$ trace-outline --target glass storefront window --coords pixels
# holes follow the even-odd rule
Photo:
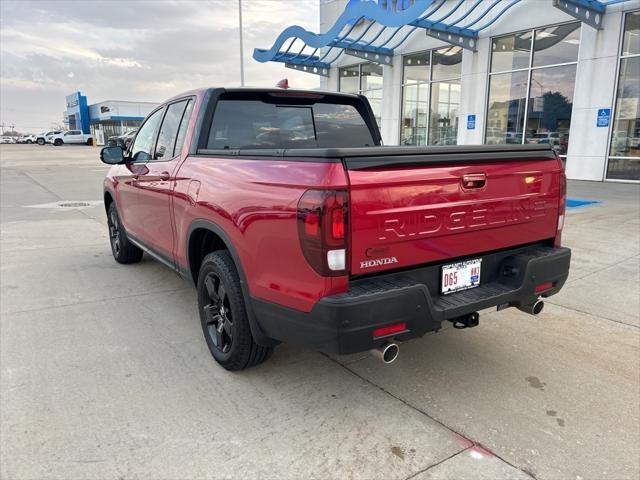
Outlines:
[[[619,70],[619,76],[616,96],[614,120],[612,126],[611,138],[606,178],[620,180],[640,180],[640,41],[640,12],[627,13],[625,20],[625,26]]]
[[[457,143],[458,118],[460,99],[460,84],[462,53],[461,47],[448,47],[428,52],[408,55],[403,58],[403,74],[401,136],[401,145],[440,145]]]
[[[534,51],[533,56],[533,66],[554,65],[577,61],[580,38],[580,23],[572,23],[543,29],[535,31]]]
[[[427,82],[430,78],[430,70],[429,66],[431,61],[429,52],[405,56],[403,59],[403,84],[415,82]]]
[[[365,91],[373,89],[381,89],[383,85],[383,70],[382,65],[370,63],[361,65],[361,90]]]
[[[360,77],[359,66],[358,65],[339,69],[339,89],[341,92],[352,93],[358,93],[360,90]]]
[[[460,102],[460,80],[432,83],[431,88],[431,111],[428,143],[431,145],[453,145],[457,144],[458,119],[458,113]]]
[[[550,144],[561,155],[566,155],[568,147],[569,133],[571,118],[576,71],[576,64],[533,70],[531,74],[531,78],[525,139],[525,143]]]
[[[381,121],[382,107],[383,69],[382,65],[374,63],[365,63],[339,69],[339,91],[349,93],[358,93],[367,97],[371,105],[376,120],[379,126]]]
[[[427,142],[427,118],[429,113],[428,108],[428,98],[429,86],[426,82],[420,84],[408,85],[403,88],[403,107],[401,131],[401,144],[408,145],[425,145]]]
[[[433,67],[432,80],[442,80],[460,77],[461,73],[462,51],[462,47],[450,47],[433,51]]]
[[[491,72],[497,72],[508,71],[526,68],[529,66],[532,35],[531,31],[492,39]]]
[[[640,54],[640,12],[638,11],[627,14],[625,21],[625,26],[623,42],[622,56],[635,55]]]
[[[487,117],[487,126],[485,144],[517,144],[523,142],[523,127],[524,123],[528,72],[524,71],[492,75],[490,79],[488,112]]]
[[[567,154],[581,27],[579,21],[566,24],[543,28],[493,39],[492,68],[490,75],[485,140],[486,144],[518,144],[522,143],[549,144],[561,155]]]

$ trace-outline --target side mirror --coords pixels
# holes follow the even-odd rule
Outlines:
[[[121,146],[108,146],[101,149],[100,156],[101,161],[107,164],[111,165],[115,165],[124,163],[124,152]]]

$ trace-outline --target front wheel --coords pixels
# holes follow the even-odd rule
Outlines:
[[[122,264],[137,263],[142,259],[143,251],[135,245],[130,242],[122,225],[114,201],[109,205],[108,212],[108,226],[110,242],[113,256],[117,262]]]
[[[27,144],[32,144],[33,142],[33,141],[29,139],[29,140],[26,141]]]
[[[62,139],[58,139],[60,138],[54,140],[54,145],[57,146],[61,146],[63,143]]]
[[[38,138],[37,140],[37,144],[41,146],[43,146],[45,144],[45,140],[42,138]]]
[[[209,350],[216,361],[227,370],[241,370],[261,363],[267,359],[274,350],[270,347],[264,347],[257,344],[252,335],[238,273],[234,263],[228,251],[221,250],[209,254],[205,258],[200,269],[197,286],[199,312],[203,331]]]

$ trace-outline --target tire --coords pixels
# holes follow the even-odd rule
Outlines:
[[[32,144],[33,142],[33,141],[29,139],[29,140],[26,141],[27,144]]]
[[[54,140],[54,145],[57,146],[61,146],[63,144],[63,140],[58,138]]]
[[[87,139],[85,143],[87,144],[85,145],[92,146],[93,144],[93,140],[94,139],[90,138],[88,139]]]
[[[261,363],[268,359],[273,351],[273,347],[264,347],[257,344],[252,335],[238,273],[234,263],[228,251],[220,250],[209,254],[204,258],[200,270],[197,284],[198,306],[203,333],[208,347],[215,360],[224,368],[231,371],[241,370]]]
[[[127,237],[126,232],[120,221],[118,213],[114,201],[109,205],[108,212],[108,227],[110,243],[113,256],[117,263],[124,264],[137,263],[142,259],[143,251],[131,242]]]
[[[38,138],[36,141],[37,144],[41,146],[43,146],[45,144],[45,140],[42,138]]]

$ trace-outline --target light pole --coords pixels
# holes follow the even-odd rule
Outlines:
[[[240,51],[240,76],[241,86],[245,86],[244,75],[243,49],[243,32],[242,9],[242,0],[238,0],[239,25],[239,29]]]

